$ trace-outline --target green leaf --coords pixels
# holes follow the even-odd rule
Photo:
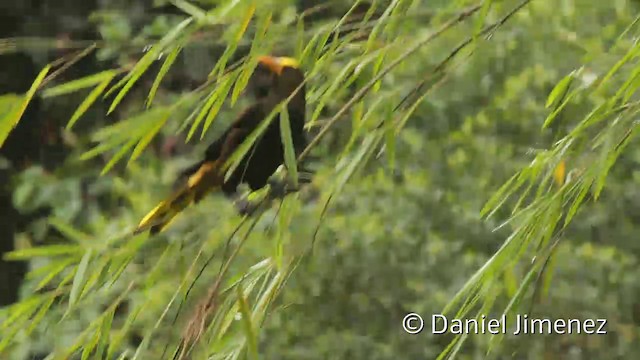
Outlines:
[[[0,329],[8,329],[17,322],[22,322],[20,318],[24,318],[28,319],[32,314],[36,312],[41,303],[42,298],[39,296],[34,296],[13,304],[9,306],[7,313],[8,315],[0,325]]]
[[[225,163],[223,167],[228,168],[225,178],[225,182],[231,176],[242,160],[257,140],[264,132],[268,127],[274,118],[281,110],[284,104],[282,103],[275,107],[268,116],[263,119],[259,125],[253,130],[233,153]]]
[[[153,101],[160,86],[162,81],[166,75],[177,58],[182,49],[182,46],[176,46],[169,54],[166,58],[157,76],[156,77],[148,95],[146,105],[147,108],[151,107]]]
[[[546,102],[545,107],[548,108],[552,105],[568,91],[569,87],[574,79],[577,72],[573,71],[567,75],[560,81],[556,85],[552,90],[549,95]],[[545,123],[545,128],[550,124]]]
[[[54,278],[62,273],[66,269],[74,263],[78,258],[73,257],[61,261],[52,263],[53,266],[47,266],[46,268],[48,271],[45,277],[40,280],[36,286],[35,290],[41,290],[51,282]]]
[[[187,143],[191,139],[200,124],[205,117],[209,112],[209,110],[213,105],[216,101],[219,95],[220,89],[220,85],[214,90],[212,91],[205,103],[200,110],[199,114],[194,120],[192,124],[186,139]],[[225,78],[222,82],[227,82],[231,80],[229,78]]]
[[[215,101],[209,110],[203,127],[200,139],[202,139],[206,132],[213,122],[222,106],[228,94],[230,88],[233,83],[235,76],[233,76],[223,83],[219,89],[219,92]]]
[[[111,82],[114,77],[111,77],[106,79],[94,89],[91,92],[83,101],[78,107],[67,124],[66,129],[71,129],[77,121],[89,108],[104,91]]]
[[[245,297],[241,286],[236,286],[240,312],[242,317],[243,329],[245,334],[245,338],[248,343],[248,354],[250,359],[257,359],[257,341],[250,311],[249,306]]]
[[[89,341],[83,341],[81,347],[82,345],[82,353],[81,360],[89,360],[100,339],[100,332],[96,330],[93,334],[93,335]]]
[[[172,0],[172,3],[181,10],[187,14],[197,19],[198,22],[206,22],[207,19],[206,12],[194,5],[186,1],[182,0]]]
[[[613,75],[621,69],[623,65],[630,61],[632,58],[636,56],[640,48],[640,43],[636,43],[634,46],[629,49],[625,56],[620,59],[609,71],[602,79],[599,84],[597,90],[601,90],[605,83],[607,83]]]
[[[296,155],[293,142],[290,122],[289,115],[287,107],[284,107],[280,114],[280,126],[281,138],[284,149],[284,155],[285,165],[288,171],[288,173],[295,187],[299,186],[298,185],[298,175],[297,166]]]
[[[385,131],[385,146],[386,154],[388,161],[389,170],[394,171],[395,169],[396,147],[396,134],[393,119],[393,107],[389,106],[384,116],[385,126],[384,133]]]
[[[477,46],[478,37],[481,35],[483,27],[488,15],[489,10],[493,2],[492,0],[484,0],[479,12],[478,16],[474,24],[474,29],[471,47],[475,49]]]
[[[546,267],[542,269],[544,270],[541,296],[546,297],[548,296],[552,281],[553,277],[553,273],[556,267],[558,256],[556,256],[556,251],[552,249],[552,251],[548,258]]]
[[[42,97],[45,98],[54,97],[71,93],[101,84],[108,81],[109,82],[120,72],[116,70],[107,70],[62,84],[47,89],[42,92]]]
[[[337,193],[341,190],[354,173],[366,162],[377,144],[381,138],[377,133],[372,133],[365,137],[361,146],[353,158],[349,162],[345,170],[338,176],[334,191]]]
[[[30,248],[16,250],[4,254],[4,259],[9,260],[27,260],[36,257],[49,257],[63,255],[73,255],[82,253],[82,248],[77,245],[49,245],[47,246],[42,246]]]
[[[108,344],[107,354],[106,359],[112,359],[118,349],[120,349],[121,344],[125,338],[129,333],[131,328],[136,320],[138,316],[142,311],[148,307],[150,300],[148,297],[146,301],[142,301],[140,305],[136,306],[133,310],[128,316],[124,322],[124,325],[120,328],[118,332]]]
[[[379,34],[383,31],[386,24],[390,16],[394,9],[398,4],[399,0],[394,0],[388,6],[378,19],[377,18],[376,24],[371,31],[368,38],[366,45],[366,51],[368,52],[374,48],[374,45],[377,39]]]
[[[320,99],[309,121],[308,122],[310,127],[316,122],[320,115],[327,102],[333,97],[335,97],[338,87],[342,84],[344,79],[350,74],[356,64],[356,61],[350,61],[342,70],[338,75],[334,77],[330,87],[326,91]]]
[[[161,118],[153,128],[143,136],[135,147],[129,160],[129,164],[133,162],[141,155],[144,150],[150,143],[153,139],[160,131],[166,123],[172,113],[168,112],[165,116]]]
[[[26,335],[29,336],[42,321],[44,317],[48,314],[51,307],[56,299],[56,295],[50,295],[49,298],[42,303],[38,311],[32,319],[30,324],[26,330]]]
[[[111,170],[126,154],[128,152],[136,145],[138,139],[133,138],[119,149],[104,167],[101,171],[100,176],[103,176]]]
[[[231,101],[231,107],[235,104],[241,93],[246,87],[255,69],[257,64],[256,60],[252,58],[250,62],[247,62],[245,66],[242,68],[240,73],[236,81],[232,92]]]
[[[79,264],[74,277],[69,297],[69,302],[67,312],[67,314],[79,299],[79,296],[85,284],[86,271],[92,256],[92,250],[88,249],[83,256]]]
[[[24,96],[13,94],[6,94],[1,96],[0,97],[0,134],[4,133],[8,134],[12,129],[11,119],[14,113],[24,100]],[[2,145],[0,143],[0,148]]]
[[[560,113],[562,111],[577,92],[575,91],[567,95],[564,99],[545,120],[542,127],[544,129],[548,128],[558,116]]]
[[[0,149],[11,131],[15,128],[42,82],[48,73],[52,65],[48,65],[43,68],[34,81],[24,97],[21,105],[16,109],[7,114],[2,118],[0,118]]]
[[[103,355],[108,346],[110,342],[110,334],[112,326],[113,319],[115,312],[115,308],[113,309],[107,310],[107,312],[104,316],[99,333],[100,335],[100,339],[99,344],[96,350],[96,354],[95,359],[103,359],[104,357]]]
[[[179,36],[184,35],[184,30],[193,22],[193,18],[188,18],[180,23],[162,38],[157,44],[153,45],[149,51],[140,59],[129,73],[107,93],[107,96],[120,87],[123,87],[118,93],[112,103],[107,113],[109,114],[115,110],[115,109],[124,97],[137,81],[166,48],[169,45],[176,40]]]
[[[246,11],[244,19],[239,23],[237,25],[236,31],[233,35],[231,40],[228,44],[224,52],[217,62],[214,68],[210,73],[210,77],[218,71],[218,76],[223,76],[227,66],[227,62],[235,52],[252,18],[255,12],[256,6],[252,3],[247,11]]]
[[[64,221],[64,220],[54,217],[48,219],[48,223],[68,239],[74,241],[78,243],[84,243],[91,239],[91,235],[85,233],[75,228]]]

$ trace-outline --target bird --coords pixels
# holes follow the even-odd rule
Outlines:
[[[246,183],[253,192],[266,186],[270,178],[284,162],[284,149],[281,138],[279,113],[275,115],[266,129],[240,161],[231,175],[225,180],[225,164],[232,154],[271,112],[283,101],[288,99],[287,110],[289,117],[293,145],[296,155],[300,154],[306,145],[305,129],[306,95],[304,74],[296,60],[289,57],[261,56],[249,85],[256,99],[255,103],[247,108],[218,139],[208,146],[202,160],[184,170],[178,179],[184,179],[171,196],[161,202],[142,219],[133,233],[137,234],[147,231],[152,235],[162,231],[186,207],[199,201],[210,192],[220,191],[227,197],[234,197],[240,183]]]

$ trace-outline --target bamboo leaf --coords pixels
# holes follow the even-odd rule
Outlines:
[[[48,223],[68,239],[74,241],[78,243],[84,243],[92,238],[91,236],[79,230],[68,224],[64,220],[57,218],[53,217],[48,219]]]
[[[297,166],[296,155],[293,142],[290,122],[289,115],[287,107],[284,107],[280,114],[280,124],[281,138],[284,150],[284,155],[285,165],[291,178],[295,187],[298,187],[298,175]]]
[[[51,265],[55,265],[55,267],[47,267],[48,272],[47,272],[45,277],[36,285],[36,290],[42,289],[50,283],[54,278],[62,273],[66,269],[74,263],[78,259],[74,257],[75,258],[70,258],[59,262],[55,262]]]
[[[335,192],[338,193],[344,186],[351,177],[356,171],[359,168],[366,162],[374,149],[380,138],[377,133],[373,133],[366,136],[361,146],[358,151],[355,155],[350,161],[348,165],[338,178],[335,187]]]
[[[114,99],[107,113],[112,113],[128,92],[155,60],[159,57],[166,47],[178,38],[189,25],[193,22],[193,18],[188,18],[180,23],[169,32],[142,57],[128,74],[108,92],[106,96],[110,95],[112,91],[122,87]]]
[[[30,248],[16,250],[4,254],[4,259],[9,260],[27,260],[36,257],[49,257],[63,255],[73,255],[82,253],[82,248],[77,245],[49,245],[47,246],[41,246]]]
[[[10,133],[17,125],[39,87],[51,68],[51,65],[47,65],[41,70],[22,100],[22,104],[17,109],[13,109],[8,115],[3,118],[0,118],[0,149]]]
[[[599,84],[597,90],[601,90],[605,83],[607,83],[612,76],[621,69],[623,65],[630,61],[633,57],[637,55],[637,53],[640,48],[640,43],[636,43],[633,47],[629,49],[629,50],[609,71],[602,79]]]
[[[143,136],[133,150],[133,151],[128,163],[129,164],[133,162],[141,155],[144,150],[150,143],[153,139],[160,131],[166,123],[171,115],[171,112],[169,112],[164,116],[162,117],[152,129]]]
[[[385,148],[389,167],[390,171],[395,171],[396,143],[396,134],[393,121],[393,107],[389,106],[386,113],[383,115],[385,116],[384,121],[386,122],[385,127]]]
[[[30,324],[26,330],[26,335],[29,336],[42,321],[45,316],[46,315],[56,299],[56,295],[51,295],[48,299],[43,302],[38,311],[32,319]]]
[[[91,91],[91,92],[83,101],[78,107],[67,124],[65,129],[71,129],[77,121],[89,108],[104,91],[111,82],[114,76],[107,78],[101,83]]]
[[[103,359],[105,351],[110,342],[110,334],[112,326],[113,319],[115,312],[115,308],[113,309],[107,310],[107,312],[104,316],[99,333],[100,337],[99,345],[96,350],[96,354],[95,359]]]
[[[113,168],[113,166],[125,156],[127,152],[131,150],[136,144],[138,140],[137,138],[133,138],[127,143],[119,149],[119,150],[109,161],[103,168],[101,171],[100,176],[103,176]]]
[[[107,81],[107,78],[110,82],[119,72],[116,70],[107,70],[101,72],[55,86],[45,90],[41,93],[43,98],[55,97],[71,93],[101,84]]]
[[[394,9],[398,4],[398,0],[394,0],[388,6],[378,19],[375,26],[372,29],[370,33],[366,45],[366,49],[368,53],[373,48],[375,43],[378,37],[379,33],[381,33],[387,21]]]
[[[95,132],[92,137],[92,140],[98,142],[111,141],[117,139],[122,143],[130,139],[131,138],[143,136],[146,132],[156,124],[157,119],[165,116],[169,108],[167,107],[156,107],[135,115],[130,118],[120,121],[112,125],[107,126],[100,129]]]
[[[235,104],[241,93],[246,87],[249,82],[250,78],[254,71],[256,67],[256,62],[253,58],[252,61],[248,62],[247,65],[242,68],[240,73],[236,81],[233,89],[231,99],[231,103],[232,107]],[[252,54],[248,55],[251,56]]]
[[[194,120],[192,124],[186,139],[187,143],[191,139],[200,124],[205,117],[209,112],[209,111],[218,98],[220,89],[220,84],[215,90],[213,90],[200,110],[197,116]],[[230,81],[230,78],[226,78],[221,81],[226,82]]]
[[[245,334],[245,338],[248,343],[248,353],[250,359],[257,359],[257,342],[254,327],[252,321],[251,313],[246,299],[241,286],[237,286],[237,293],[240,312],[242,317],[243,329]]]
[[[227,46],[224,52],[220,58],[217,62],[213,70],[211,71],[210,76],[218,72],[218,76],[223,76],[228,61],[235,52],[250,22],[253,17],[256,8],[255,3],[252,3],[246,13],[244,18],[238,25],[238,27],[232,38],[230,42]]]
[[[81,346],[82,346],[82,351],[81,360],[87,360],[91,357],[93,352],[97,345],[100,339],[100,332],[96,330],[93,334],[93,335],[89,341],[84,341]]]
[[[323,108],[324,108],[327,102],[330,98],[334,97],[338,87],[339,87],[345,78],[349,75],[356,63],[354,61],[350,61],[342,70],[333,80],[330,87],[326,91],[320,99],[309,121],[311,127],[319,117]]]
[[[161,68],[158,73],[150,90],[147,99],[146,106],[147,108],[151,107],[151,106],[162,81],[166,75],[177,58],[182,49],[182,46],[176,46],[169,54],[166,58]]]
[[[548,128],[558,116],[563,109],[568,105],[570,101],[577,92],[575,91],[566,96],[564,99],[545,120],[542,127],[544,129]]]
[[[201,139],[203,138],[206,132],[213,122],[220,110],[228,94],[230,88],[233,83],[234,77],[230,77],[227,81],[223,83],[221,87],[219,88],[219,92],[215,102],[213,104],[209,110],[205,121],[201,135]]]
[[[230,177],[240,164],[240,163],[257,140],[264,132],[270,124],[274,118],[280,111],[284,103],[282,103],[275,107],[267,117],[253,130],[233,153],[225,163],[224,167],[228,169],[225,178],[225,182]]]
[[[125,337],[129,333],[129,329],[132,327],[140,312],[148,306],[149,298],[145,301],[134,309],[131,313],[126,319],[123,326],[119,329],[117,333],[109,343],[108,346],[106,359],[111,359],[119,348]]]
[[[85,252],[79,264],[73,280],[72,286],[69,297],[69,304],[67,310],[67,314],[79,299],[79,296],[85,284],[85,280],[86,274],[87,269],[92,256],[92,250],[90,249]]]
[[[555,269],[557,262],[558,256],[555,255],[557,251],[553,250],[549,256],[546,267],[544,269],[541,297],[546,297],[548,296],[552,281],[553,277],[553,273]]]
[[[104,142],[88,151],[82,154],[79,158],[79,160],[84,161],[91,159],[112,149],[122,144],[126,140],[118,139],[114,139],[109,141]]]
[[[206,12],[194,5],[186,1],[182,0],[172,0],[172,3],[181,10],[187,14],[197,19],[198,22],[205,22],[207,19]]]
[[[22,322],[21,319],[22,318],[28,319],[32,314],[36,312],[41,302],[41,297],[37,296],[33,296],[9,306],[7,313],[8,315],[0,325],[0,329],[4,330],[9,328],[17,322]]]
[[[548,108],[552,105],[567,92],[572,82],[575,77],[575,71],[573,71],[567,75],[561,80],[559,81],[549,94],[549,95],[546,101],[545,107]],[[549,125],[547,123],[545,127]]]

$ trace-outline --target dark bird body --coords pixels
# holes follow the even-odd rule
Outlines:
[[[219,189],[228,197],[234,196],[240,183],[246,183],[253,190],[257,190],[265,186],[278,167],[284,163],[284,149],[281,138],[280,115],[276,114],[265,131],[255,142],[226,181],[224,165],[234,152],[274,109],[277,105],[291,97],[287,106],[293,144],[297,155],[307,146],[304,131],[306,101],[305,100],[304,76],[293,59],[285,58],[262,57],[253,76],[252,85],[257,102],[244,111],[220,137],[208,147],[203,160],[185,170],[182,174],[183,183],[171,197],[161,203],[142,220],[137,228],[136,233],[149,229],[152,234],[161,231],[181,211],[188,205],[199,201],[209,192]]]

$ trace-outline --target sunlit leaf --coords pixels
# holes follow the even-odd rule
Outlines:
[[[298,188],[298,176],[296,156],[293,141],[290,121],[287,107],[284,107],[280,114],[280,124],[281,136],[284,152],[284,161],[290,177],[295,187]]]
[[[149,92],[146,103],[147,109],[151,106],[162,81],[179,55],[182,48],[181,46],[176,46],[169,54],[166,58],[156,77],[152,86]]]
[[[257,359],[257,341],[254,326],[252,320],[250,309],[241,286],[237,286],[237,293],[240,312],[242,316],[243,329],[248,343],[248,353],[250,359]]]
[[[15,128],[26,110],[33,97],[48,73],[51,67],[50,65],[46,65],[40,72],[25,95],[20,105],[9,113],[1,114],[5,116],[0,118],[0,146],[1,148],[13,128]]]
[[[85,280],[86,276],[87,268],[92,257],[92,250],[88,249],[85,253],[82,258],[79,264],[74,277],[69,297],[69,307],[67,311],[71,309],[79,299],[79,296],[83,289],[85,285]]]
[[[94,88],[78,107],[72,116],[67,124],[66,128],[70,130],[77,121],[82,116],[104,91],[111,81],[113,77],[104,79],[104,81]]]

